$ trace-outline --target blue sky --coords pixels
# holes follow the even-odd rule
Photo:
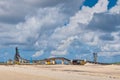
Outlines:
[[[101,62],[120,62],[120,8],[120,0],[66,0],[22,0],[18,1],[14,0],[0,0],[0,61],[5,61],[9,59],[13,59],[14,58],[15,50],[16,45],[19,49],[19,51],[21,56],[27,59],[43,59],[49,57],[56,57],[60,56],[65,57],[71,59],[82,59],[93,60],[93,56],[92,53],[97,51],[98,55],[98,61]]]

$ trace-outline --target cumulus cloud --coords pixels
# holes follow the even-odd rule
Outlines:
[[[104,34],[106,35],[102,35],[101,34],[100,39],[104,41],[105,40],[109,41],[113,41],[114,40],[114,36],[113,36],[110,34]]]
[[[44,49],[42,50],[49,49],[50,49],[51,46],[53,46],[54,41],[48,42],[52,39],[49,38],[57,27],[60,27],[67,23],[70,16],[74,15],[79,9],[82,4],[83,0],[76,0],[72,1],[66,0],[67,1],[62,0],[58,1],[55,0],[51,1],[47,0],[41,1],[37,0],[33,1],[23,0],[17,2],[16,0],[9,1],[5,0],[1,0],[0,3],[0,24],[1,30],[0,37],[2,41],[1,42],[1,46],[20,46],[24,48],[36,49],[39,50]]]
[[[56,50],[53,50],[52,55],[53,53],[53,52],[59,55],[61,54],[61,50],[58,48],[65,45],[64,44],[60,44],[63,40],[67,42],[67,40],[71,37],[78,36],[77,41],[83,44],[78,44],[77,47],[76,47],[71,44],[76,43],[76,39],[74,42],[74,40],[70,42],[69,41],[69,46],[66,46],[63,51],[64,51],[64,54],[62,55],[72,54],[79,54],[84,53],[82,54],[89,53],[98,52],[100,55],[102,51],[104,54],[106,51],[113,56],[114,55],[116,55],[116,53],[111,53],[114,52],[119,51],[118,40],[120,39],[113,33],[118,32],[119,34],[119,27],[120,19],[119,21],[120,16],[119,14],[113,14],[113,13],[108,11],[107,8],[107,6],[109,2],[104,0],[99,0],[97,4],[93,7],[91,8],[83,6],[81,10],[74,15],[74,16],[70,18],[69,24],[60,28],[57,28],[51,37],[58,40],[58,45]],[[116,6],[112,8],[117,8]],[[78,48],[79,50],[76,49]],[[117,13],[117,11],[115,12]],[[118,53],[119,55],[119,52]]]
[[[80,43],[81,41],[87,43],[89,38],[87,35],[90,34],[87,32],[89,31],[85,29],[85,28],[90,21],[94,15],[94,13],[101,13],[106,11],[107,10],[107,6],[108,2],[103,0],[99,0],[101,1],[97,1],[99,2],[92,8],[87,7],[83,6],[82,10],[81,10],[74,15],[76,16],[71,17],[68,25],[64,26],[60,28],[57,28],[53,34],[52,33],[52,38],[60,40],[59,41],[58,46],[59,44],[62,40],[63,40],[67,42],[67,40],[71,37],[75,36],[79,37]],[[68,51],[69,51],[69,46],[65,49]],[[58,51],[59,53],[59,49],[55,49],[57,50],[53,52],[57,52]],[[90,38],[94,41],[91,42],[95,42],[94,40],[96,39]],[[71,40],[71,42],[69,44],[73,42]],[[82,46],[84,45],[80,45],[78,46]],[[100,8],[99,10],[97,9]]]
[[[39,51],[32,55],[35,57],[40,56],[46,53],[46,51],[49,51],[49,56],[63,56],[67,55],[72,54],[72,56],[77,55],[85,54],[86,56],[90,54],[88,53],[99,52],[101,55],[101,52],[107,52],[111,54],[111,55],[115,55],[118,53],[110,53],[113,51],[119,51],[120,47],[118,44],[119,44],[120,37],[119,39],[120,30],[119,32],[120,26],[120,16],[119,12],[120,0],[118,0],[117,5],[112,8],[108,10],[108,6],[109,2],[108,0],[98,0],[98,2],[92,7],[85,6],[82,4],[84,0],[51,0],[53,1],[47,0],[23,0],[19,1],[13,0],[7,1],[9,0],[1,0],[0,3],[0,34],[1,44],[0,46],[15,46],[17,45],[25,49],[33,49],[37,51]]]
[[[90,22],[88,26],[89,29],[93,30],[97,30],[107,32],[119,31],[120,28],[118,27],[120,24],[120,14],[116,14],[104,13],[97,13],[99,14],[94,14],[94,16]]]
[[[71,42],[77,37],[70,37],[66,40],[62,40],[58,47],[56,47],[58,48],[50,53],[53,55],[66,55],[68,53],[67,48],[70,46]]]
[[[25,15],[26,16],[31,14],[35,15],[34,14],[39,8],[54,7],[61,6],[59,5],[63,6],[64,11],[65,13],[69,13],[69,15],[73,15],[78,9],[79,11],[79,8],[81,4],[83,1],[84,0],[77,0],[73,1],[75,0],[71,1],[67,0],[63,1],[65,0],[59,0],[61,1],[57,0],[51,0],[53,1],[45,0],[33,0],[35,1],[31,0],[22,0],[18,1],[14,0],[1,0],[0,3],[0,22],[13,24],[14,23],[24,22]]]
[[[44,51],[42,49],[41,51],[37,51],[36,53],[31,56],[33,57],[38,57],[42,55],[43,55]]]
[[[111,9],[110,10],[111,13],[116,14],[120,14],[120,8],[119,10],[120,6],[120,0],[117,0],[117,2],[116,6]]]

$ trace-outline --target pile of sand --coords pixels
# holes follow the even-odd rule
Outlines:
[[[114,65],[101,65],[91,64],[87,63],[87,64],[83,66],[84,65],[18,65],[4,66],[0,66],[0,80],[120,80],[120,66]]]

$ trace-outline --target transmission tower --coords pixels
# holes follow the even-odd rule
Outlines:
[[[98,57],[97,53],[93,53],[94,63],[97,63],[97,57]]]

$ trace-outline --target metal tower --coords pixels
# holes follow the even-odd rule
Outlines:
[[[97,63],[97,57],[98,57],[97,53],[93,53],[94,63]]]
[[[19,62],[20,62],[20,58],[21,59],[17,46],[15,49],[16,52],[14,57],[14,61]]]

